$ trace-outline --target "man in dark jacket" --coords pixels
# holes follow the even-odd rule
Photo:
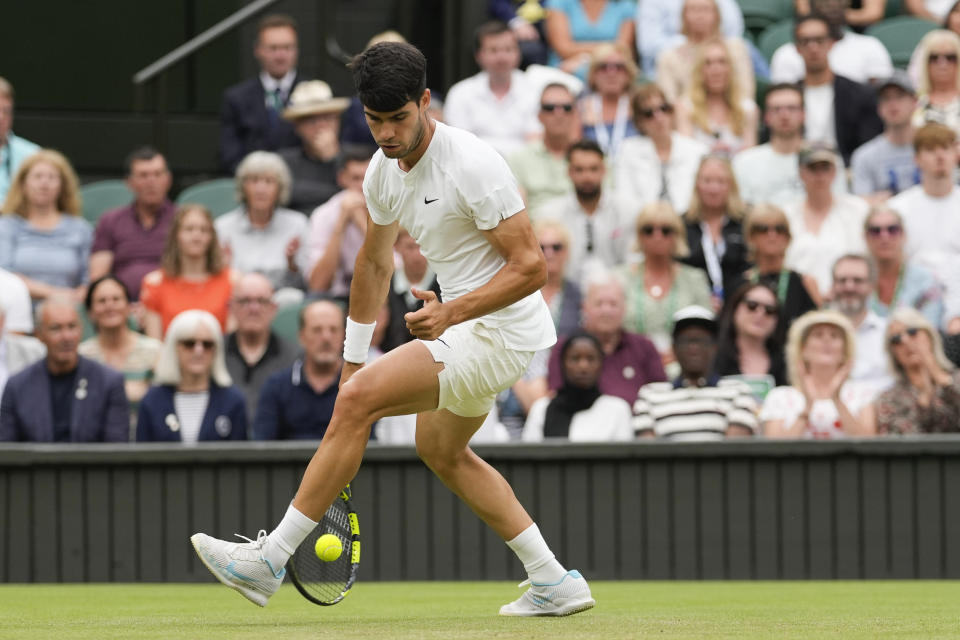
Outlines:
[[[301,144],[292,125],[281,117],[294,87],[300,80],[296,70],[298,55],[298,40],[295,22],[288,15],[269,15],[259,22],[254,54],[262,69],[258,76],[228,88],[225,93],[221,110],[221,124],[219,148],[219,157],[222,170],[232,174],[242,159],[251,151],[260,150],[274,151]]]
[[[63,442],[128,442],[130,433],[129,412],[122,374],[78,355],[78,349],[82,331],[76,306],[70,300],[50,298],[38,307],[37,336],[47,347],[47,356],[10,378],[4,390],[0,407],[0,441]]]

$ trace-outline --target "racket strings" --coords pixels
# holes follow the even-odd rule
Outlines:
[[[309,536],[296,550],[290,564],[291,571],[307,595],[323,603],[331,603],[339,600],[352,583],[354,568],[351,562],[353,541],[348,510],[344,502],[337,500]],[[325,534],[333,534],[341,540],[343,551],[337,560],[327,562],[319,559],[314,551],[314,547],[318,538]]]

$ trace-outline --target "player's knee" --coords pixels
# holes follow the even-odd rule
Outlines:
[[[425,464],[440,477],[448,476],[458,465],[467,451],[461,447],[451,448],[440,442],[423,439],[417,439],[416,446],[418,455]]]
[[[371,400],[372,396],[371,390],[368,385],[359,380],[351,379],[340,388],[338,392],[335,415],[341,419],[337,422],[344,422],[350,424],[369,424],[376,420],[373,416],[374,410]]]

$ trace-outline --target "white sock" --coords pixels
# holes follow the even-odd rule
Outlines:
[[[507,545],[512,549],[523,564],[531,581],[540,584],[554,584],[560,581],[567,573],[566,569],[557,561],[540,532],[535,522],[513,539],[507,541]]]
[[[279,572],[299,545],[310,533],[316,527],[317,523],[309,518],[297,509],[291,503],[279,525],[270,533],[262,549],[263,555],[275,572]]]

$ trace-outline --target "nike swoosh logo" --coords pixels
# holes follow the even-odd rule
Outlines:
[[[226,571],[232,575],[242,580],[253,583],[258,582],[253,578],[245,575],[239,572],[234,569],[236,562],[230,562],[225,568]]]
[[[438,200],[440,198],[431,199],[433,200],[427,199],[425,196],[424,200],[424,204],[429,204]]]

